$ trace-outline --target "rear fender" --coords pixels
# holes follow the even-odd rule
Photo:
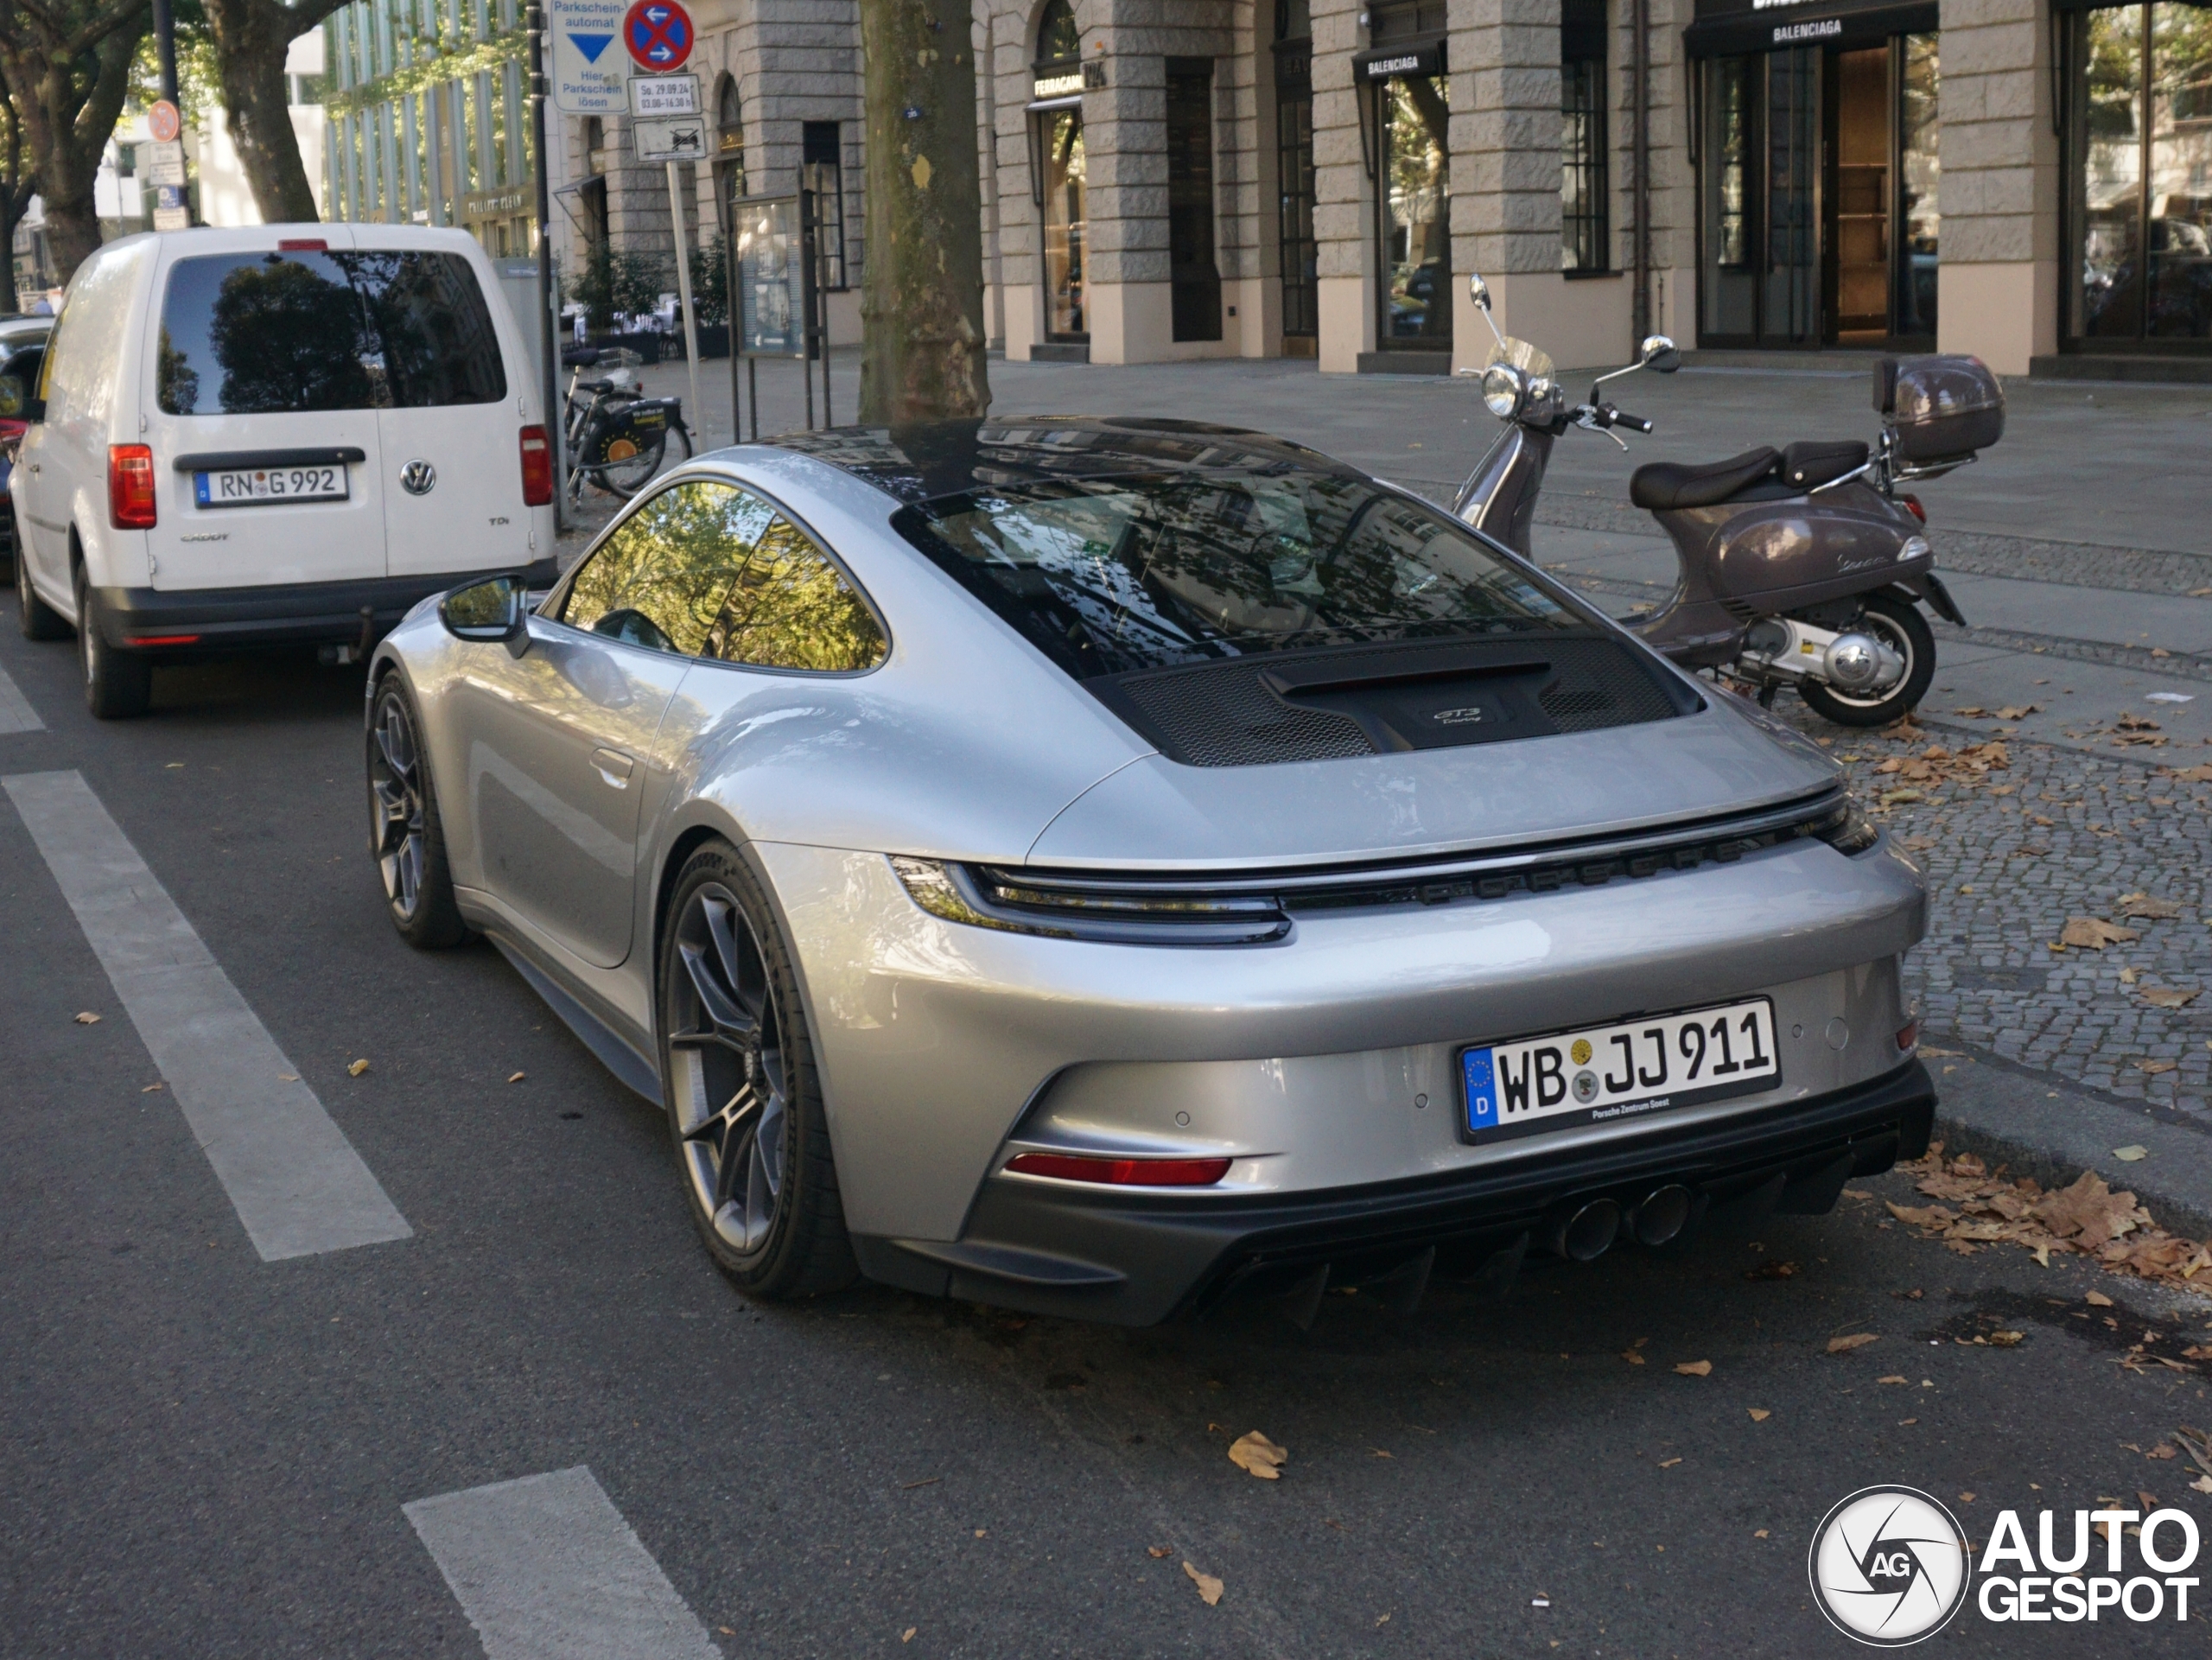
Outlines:
[[[1956,626],[1967,626],[1966,620],[1942,581],[1930,570],[1899,578],[1897,586],[1910,596],[1928,604],[1940,617]]]

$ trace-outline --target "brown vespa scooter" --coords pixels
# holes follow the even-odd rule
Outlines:
[[[1934,678],[1936,648],[1920,602],[1957,626],[1965,620],[1937,576],[1919,502],[1896,485],[1948,473],[2002,436],[2005,399],[1996,378],[1976,358],[1931,356],[1882,359],[1875,370],[1874,404],[1885,423],[1878,442],[1796,442],[1703,466],[1657,462],[1638,467],[1630,480],[1630,501],[1652,512],[1674,544],[1681,571],[1675,589],[1655,612],[1631,614],[1622,620],[1678,664],[1750,684],[1764,706],[1787,684],[1825,719],[1852,727],[1886,724],[1914,709]],[[1649,433],[1653,423],[1599,400],[1603,383],[1640,370],[1672,373],[1681,356],[1667,336],[1647,337],[1634,364],[1597,378],[1588,403],[1569,406],[1547,354],[1497,330],[1484,278],[1473,276],[1469,288],[1497,342],[1481,376],[1484,402],[1507,428],[1459,489],[1454,513],[1524,557],[1532,557],[1530,528],[1553,443],[1570,428],[1605,433],[1627,449],[1615,429]]]

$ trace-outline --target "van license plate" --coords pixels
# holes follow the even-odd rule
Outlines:
[[[213,508],[348,499],[348,468],[340,464],[316,466],[203,471],[194,474],[196,502],[200,507]]]
[[[1764,998],[1465,1050],[1461,1053],[1465,1137],[1477,1143],[1583,1124],[1611,1123],[1741,1093],[1777,1088],[1781,1080],[1771,1003]]]

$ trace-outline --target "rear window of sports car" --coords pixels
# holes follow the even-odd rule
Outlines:
[[[900,511],[893,522],[905,537],[1078,680],[1242,655],[1364,642],[1491,635],[1587,626],[1447,517],[1357,476],[1301,472],[1274,474],[1180,472],[1157,475],[1033,483],[944,497]]]

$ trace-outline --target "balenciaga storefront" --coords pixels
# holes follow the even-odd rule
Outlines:
[[[1935,347],[1938,332],[1941,214],[1939,6],[1933,3],[1821,3],[1821,0],[1700,0],[1688,36],[1694,107],[1699,344],[1711,346]]]

